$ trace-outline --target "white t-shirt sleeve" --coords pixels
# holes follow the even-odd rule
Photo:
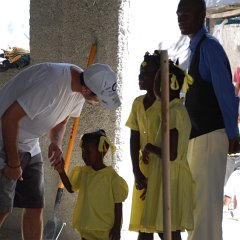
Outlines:
[[[73,108],[71,113],[70,114],[71,117],[79,117],[81,113],[85,100],[82,96],[82,98],[81,101],[75,101],[79,104],[76,104]]]

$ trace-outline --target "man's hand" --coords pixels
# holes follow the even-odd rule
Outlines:
[[[240,136],[237,137],[233,139],[229,140],[229,146],[228,153],[231,154],[239,153],[240,151]]]
[[[59,147],[59,146],[54,143],[51,143],[49,146],[48,153],[48,157],[50,161],[52,167],[53,165],[54,169],[58,164],[62,162],[63,156],[62,150]]]
[[[16,168],[12,168],[8,166],[7,165],[4,169],[4,176],[9,179],[12,180],[16,180],[14,181],[20,180],[20,181],[24,180],[22,178],[22,170],[21,166],[20,166]]]

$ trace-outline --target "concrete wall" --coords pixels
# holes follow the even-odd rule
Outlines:
[[[215,26],[214,30],[218,29],[218,36],[220,37],[220,41],[222,44],[229,58],[231,66],[232,72],[233,75],[237,67],[240,63],[240,25],[238,24],[230,24],[226,25],[223,25],[221,30],[218,25]]]
[[[106,0],[102,1],[98,0],[73,0],[69,1],[65,0],[31,0],[30,7],[30,40],[31,64],[49,61],[52,62],[68,62],[73,63],[85,68],[88,60],[89,53],[92,43],[97,42],[97,53],[94,61],[108,64],[117,72],[118,78],[118,91],[121,96],[121,89],[123,73],[123,69],[127,58],[127,26],[128,22],[126,12],[129,0]],[[121,107],[116,111],[112,111],[99,107],[93,107],[86,104],[83,109],[78,134],[72,156],[70,167],[79,163],[79,154],[78,139],[80,134],[100,128],[104,128],[107,134],[116,144],[120,155],[121,153],[120,129]],[[44,211],[44,226],[48,220],[53,219],[53,209],[57,188],[59,178],[55,171],[50,167],[47,157],[47,150],[49,142],[48,136],[41,137],[41,145],[45,162],[45,181],[46,205]],[[74,232],[71,227],[72,213],[76,196],[65,192],[61,206],[61,219],[67,222],[68,227],[65,227],[61,235],[60,239],[79,239],[79,235]],[[4,227],[13,230],[19,229],[20,215],[20,211],[14,210],[13,214],[9,217]],[[20,70],[12,69],[0,74],[0,83],[3,84]],[[65,137],[63,147],[65,153],[67,147],[72,124],[73,120],[70,120]],[[20,239],[19,236],[14,239]]]

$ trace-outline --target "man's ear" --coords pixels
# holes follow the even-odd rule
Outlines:
[[[200,25],[203,25],[206,19],[206,12],[205,11],[201,11],[199,14],[199,19],[198,17]]]

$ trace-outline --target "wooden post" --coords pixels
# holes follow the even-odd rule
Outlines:
[[[168,54],[167,50],[162,50],[160,54],[161,81],[161,90],[162,112],[162,143],[161,150],[162,148],[163,171],[163,222],[164,236],[164,240],[171,240],[171,210],[170,205],[171,207],[170,184],[170,148],[169,144],[170,140],[169,133],[169,71]]]

